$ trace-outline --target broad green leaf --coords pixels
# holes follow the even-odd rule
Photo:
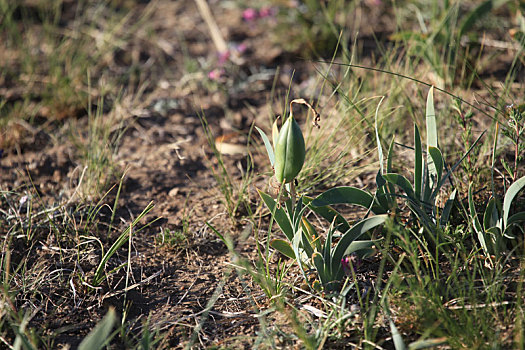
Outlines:
[[[272,146],[267,136],[264,131],[256,126],[255,127],[258,132],[263,140],[269,159],[272,166],[273,167],[274,166],[275,158],[274,151]]]
[[[443,226],[447,224],[450,216],[450,214],[455,202],[455,199],[457,192],[456,188],[451,194],[446,202],[441,215],[440,221],[440,225]]]
[[[84,339],[78,347],[78,350],[98,350],[108,345],[111,339],[110,335],[115,324],[117,320],[117,317],[114,309],[111,307],[106,315]]]
[[[392,137],[392,139],[389,146],[387,158],[387,173],[392,173],[393,171],[392,163],[393,161],[393,152],[395,137]],[[388,184],[387,186],[389,194],[388,198],[389,202],[389,204],[388,208],[391,209],[396,205],[395,197],[391,195],[395,193],[395,186],[391,184]],[[379,214],[381,213],[376,213]]]
[[[525,176],[517,180],[510,186],[505,194],[503,205],[503,223],[504,227],[507,227],[507,220],[509,216],[512,203],[518,194],[525,186]]]
[[[301,247],[303,239],[302,240],[303,236],[302,233],[297,233],[299,234],[295,234],[295,235],[291,241],[292,248],[294,253],[296,257],[296,261],[298,264],[304,279],[308,281],[308,278],[306,274],[305,267],[303,266],[304,262],[302,260],[302,251]]]
[[[493,227],[500,226],[499,219],[500,221],[500,216],[497,205],[497,200],[495,197],[491,197],[485,209],[483,221],[483,226],[485,230],[489,230],[488,229]]]
[[[392,319],[389,316],[389,323],[391,331],[392,337],[392,339],[394,343],[395,350],[407,350],[407,348],[400,333],[399,332]]]
[[[416,195],[415,194],[411,184],[410,183],[404,176],[394,173],[390,173],[388,174],[384,174],[383,176],[388,182],[393,184],[396,185],[402,189],[409,198],[417,202],[420,200],[414,196]]]
[[[259,194],[269,209],[272,214],[274,219],[277,223],[287,238],[292,241],[294,233],[290,220],[286,214],[282,207],[278,207],[276,201],[272,197],[265,193],[259,190],[257,190]]]
[[[389,200],[390,194],[387,194],[386,191],[387,190],[385,185],[387,184],[386,180],[378,173],[376,177],[377,188],[376,193],[376,199],[379,203],[382,208],[388,208],[390,205]],[[385,213],[383,212],[385,211],[381,212],[379,213]]]
[[[303,206],[303,196],[301,196],[297,201],[295,209],[293,213],[293,217],[292,219],[295,232],[299,229],[300,221],[301,217],[302,219],[302,214],[303,214],[306,207]]]
[[[321,194],[312,201],[311,206],[316,207],[321,207],[339,204],[351,204],[361,206],[368,209],[371,208],[374,213],[378,214],[385,213],[385,210],[375,203],[374,202],[374,198],[370,193],[354,187],[347,186],[333,188],[326,191]]]
[[[444,163],[443,158],[441,151],[437,148],[432,146],[430,146],[428,150],[435,166],[436,172],[436,177],[433,182],[439,184],[442,176],[443,168]],[[436,187],[435,191],[439,191],[439,187]]]
[[[374,252],[375,254],[375,249],[371,248],[375,245],[375,241],[369,240],[364,240],[360,241],[353,241],[344,252],[343,257],[344,257],[353,253],[357,253],[361,258],[371,256]]]
[[[484,236],[485,234],[485,241],[489,250],[489,254],[499,256],[500,252],[505,249],[503,239],[503,234],[499,227],[491,227],[485,231]]]
[[[376,139],[378,154],[380,169],[381,174],[385,173],[384,172],[383,155],[383,151],[379,134],[378,125],[378,114],[380,106],[384,98],[384,96],[383,96],[380,101],[376,109],[374,121],[374,127],[375,131]]]
[[[299,231],[301,232],[302,246],[303,249],[308,257],[311,257],[314,252],[314,250],[311,244],[310,238],[308,237],[308,233],[307,233],[302,229]]]
[[[434,106],[433,87],[431,87],[428,93],[426,107],[426,119],[427,141],[427,165],[429,177],[430,178],[429,187],[433,189],[435,182],[440,180],[433,180],[437,178],[437,171],[436,166],[433,161],[429,151],[429,147],[438,147],[437,129],[436,122],[436,118]]]
[[[328,231],[326,239],[324,245],[322,255],[323,253],[323,259],[326,265],[325,270],[326,272],[331,274],[332,273],[331,268],[331,261],[332,245],[334,229],[333,225],[331,225]]]
[[[360,221],[351,228],[345,233],[344,233],[333,251],[332,258],[332,271],[337,271],[339,266],[335,266],[335,264],[340,264],[341,260],[344,256],[346,251],[352,242],[359,238],[362,235],[372,229],[384,223],[388,217],[388,215],[379,215],[364,219]]]
[[[284,255],[290,258],[295,260],[296,258],[295,254],[292,247],[290,243],[284,240],[280,239],[274,239],[270,242],[270,246],[278,251]]]
[[[523,230],[525,227],[524,222],[525,224],[525,212],[520,212],[513,215],[509,218],[507,222],[507,226],[504,229],[506,234],[508,238],[515,238],[507,235],[511,232],[513,224],[514,225],[520,225],[517,227],[519,227]]]
[[[423,170],[423,157],[421,139],[420,133],[418,127],[414,122],[414,141],[415,153],[414,176],[414,184],[415,194],[418,199],[422,199],[421,195],[423,180],[424,171]]]
[[[321,251],[321,242],[320,237],[315,229],[315,228],[306,217],[302,217],[301,227],[303,231],[308,237],[310,243],[317,251]]]
[[[413,342],[409,344],[409,350],[416,350],[427,349],[438,348],[439,346],[448,344],[448,340],[447,337],[442,337],[440,338],[436,338],[420,340]]]
[[[272,127],[272,140],[274,147],[277,143],[278,137],[279,136],[279,132],[278,125],[277,126],[278,119],[276,119],[273,124]]]
[[[320,278],[321,282],[323,285],[327,285],[330,281],[330,280],[327,276],[325,268],[326,268],[326,265],[323,258],[321,254],[317,252],[315,252],[312,256],[312,262],[316,269]]]

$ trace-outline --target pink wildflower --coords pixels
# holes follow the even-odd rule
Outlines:
[[[246,43],[242,43],[236,46],[236,51],[241,54],[245,52],[247,48],[247,44]]]
[[[216,68],[214,69],[208,73],[208,78],[211,80],[217,81],[221,78],[224,73],[224,69],[220,68]]]
[[[252,8],[248,8],[244,10],[242,16],[245,21],[252,21],[256,19],[258,15],[256,10]]]

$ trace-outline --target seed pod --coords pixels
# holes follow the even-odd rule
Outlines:
[[[291,113],[288,118],[284,123],[279,133],[275,147],[275,176],[279,183],[289,183],[298,175],[302,168],[305,158],[305,144],[302,132],[298,124]]]

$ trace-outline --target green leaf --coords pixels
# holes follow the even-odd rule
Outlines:
[[[429,187],[432,188],[434,187],[434,183],[440,180],[433,180],[437,178],[437,170],[429,151],[429,147],[438,147],[437,129],[436,122],[436,118],[434,106],[433,91],[433,85],[428,92],[426,108],[426,119],[427,141],[427,163],[429,178],[430,178]]]
[[[278,118],[277,118],[272,125],[272,140],[274,147],[277,143],[278,138],[279,134],[278,123]]]
[[[374,126],[376,138],[378,154],[380,169],[381,174],[385,173],[384,172],[383,155],[383,151],[379,134],[378,125],[378,114],[380,106],[384,98],[384,96],[383,96],[380,101],[376,109],[374,120]]]
[[[505,194],[503,205],[503,227],[506,228],[508,224],[507,221],[509,216],[512,203],[518,194],[525,186],[525,176],[517,180],[510,186]]]
[[[389,323],[391,331],[392,337],[392,339],[394,343],[395,350],[407,350],[407,348],[400,333],[399,332],[392,319],[389,316]]]
[[[123,232],[112,245],[102,258],[95,272],[93,280],[93,285],[98,286],[105,278],[104,273],[106,265],[108,261],[116,252],[123,244],[127,242],[132,232],[136,234],[143,229],[149,226],[158,219],[152,221],[147,224],[139,229],[132,230],[132,228],[135,228],[143,217],[147,215],[154,207],[153,202],[150,202],[142,212],[133,221]]]
[[[472,194],[472,187],[473,186],[469,185],[468,194],[468,201],[469,205],[470,217],[472,221],[473,228],[477,235],[479,241],[485,254],[488,255],[490,254],[485,237],[484,231],[478,218],[473,199]]]
[[[371,248],[375,245],[375,241],[369,240],[364,240],[360,241],[353,241],[344,252],[343,257],[344,257],[353,253],[357,253],[361,258],[371,256],[374,252],[375,254],[375,249]]]
[[[498,210],[497,201],[496,197],[491,197],[485,209],[483,221],[483,226],[486,231],[490,228],[495,227],[499,227],[500,225],[499,220],[500,222],[500,214]]]
[[[414,139],[415,153],[414,176],[414,184],[415,194],[418,199],[422,199],[421,195],[423,179],[423,157],[421,139],[420,133],[416,123],[414,123]]]
[[[320,278],[322,285],[326,285],[330,282],[331,282],[327,275],[325,271],[326,266],[324,260],[322,256],[319,252],[315,252],[312,256],[312,262],[315,267]]]
[[[269,209],[272,214],[274,219],[277,223],[287,238],[292,241],[294,233],[290,220],[283,209],[277,205],[276,201],[272,197],[265,193],[257,189],[259,194]]]
[[[520,212],[513,215],[509,218],[507,222],[507,226],[505,228],[505,233],[512,228],[512,225],[517,225],[517,224],[525,222],[525,212]],[[520,227],[523,228],[523,226]]]
[[[448,340],[445,336],[440,338],[436,338],[420,340],[413,342],[409,344],[409,350],[416,350],[434,348],[438,348],[439,346],[448,344]]]
[[[387,173],[392,173],[393,152],[395,137],[392,137],[392,139],[389,146],[387,158]],[[395,193],[395,189],[394,185],[390,184],[387,185],[389,195],[388,196],[389,203],[388,208],[391,209],[396,205],[396,202],[394,196],[390,195]],[[381,213],[376,213],[379,214]]]
[[[274,166],[275,158],[274,151],[272,146],[267,136],[264,131],[256,126],[255,127],[255,128],[259,133],[261,137],[263,140],[268,156],[271,163],[272,167]]]
[[[111,332],[117,320],[116,314],[114,309],[111,307],[106,315],[86,337],[80,344],[78,347],[78,350],[98,350],[108,345],[112,337],[110,337]]]
[[[373,213],[380,214],[385,213],[385,210],[375,203],[374,202],[374,198],[370,193],[354,187],[347,186],[333,188],[326,191],[321,194],[312,201],[311,206],[316,207],[321,207],[339,204],[351,204],[363,207],[367,209],[372,208]]]
[[[351,228],[345,233],[344,233],[333,251],[332,258],[332,271],[337,271],[339,267],[340,263],[346,252],[351,243],[357,239],[362,235],[372,229],[384,223],[388,217],[388,215],[379,215],[364,219],[360,221]]]
[[[388,182],[398,186],[399,187],[403,190],[408,197],[416,202],[419,202],[419,200],[415,195],[414,191],[411,184],[410,183],[404,176],[394,173],[387,173],[389,174],[384,174],[383,176],[387,181]]]
[[[440,221],[440,225],[444,226],[445,225],[447,224],[450,216],[450,214],[455,202],[455,199],[457,192],[456,188],[450,195],[444,206],[443,211],[441,215]]]
[[[331,225],[328,231],[326,239],[324,245],[322,253],[323,255],[323,259],[326,266],[324,270],[331,274],[331,261],[332,245],[334,229],[333,225]]]
[[[292,247],[290,243],[284,240],[280,239],[274,239],[270,242],[270,246],[278,251],[284,255],[290,258],[295,260],[296,258],[295,254]]]
[[[444,163],[443,158],[441,151],[437,148],[431,146],[430,148],[429,146],[429,152],[436,169],[436,177],[433,182],[439,184],[442,176],[443,168]],[[437,185],[435,191],[435,192],[439,191],[439,187]]]
[[[303,233],[307,236],[310,243],[317,251],[321,251],[321,241],[319,236],[313,225],[312,225],[306,217],[302,218],[301,226]]]

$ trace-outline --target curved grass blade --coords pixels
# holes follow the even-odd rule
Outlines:
[[[102,258],[95,272],[93,279],[93,285],[97,286],[105,279],[104,272],[107,262],[115,253],[129,238],[133,228],[139,223],[141,219],[149,213],[154,207],[153,202],[150,202],[146,207],[124,231],[117,239],[112,245]],[[145,228],[149,226],[159,219],[159,217],[139,229],[134,231],[134,234]]]
[[[263,140],[268,156],[271,163],[272,167],[274,166],[275,158],[275,157],[272,145],[269,140],[266,134],[263,130],[256,126],[255,127],[255,128],[259,133],[261,137]]]

